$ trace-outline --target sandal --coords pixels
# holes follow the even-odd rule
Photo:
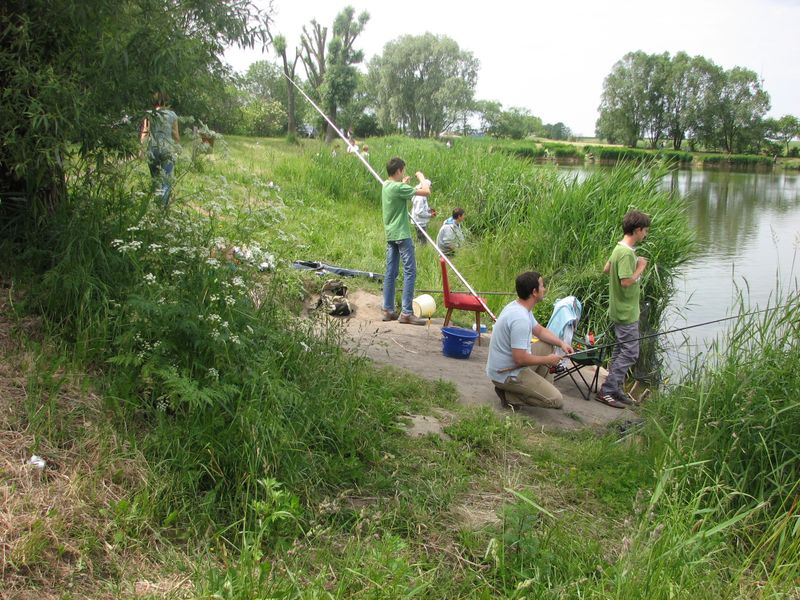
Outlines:
[[[602,403],[614,408],[625,409],[626,405],[616,399],[612,395],[606,394],[598,394],[595,398],[598,402]]]

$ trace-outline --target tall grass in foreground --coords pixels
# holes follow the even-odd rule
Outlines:
[[[248,530],[257,520],[274,519],[275,526],[267,532],[271,540],[293,529],[301,515],[293,496],[309,498],[330,488],[357,483],[366,471],[365,465],[380,459],[383,433],[394,429],[398,396],[426,393],[415,385],[398,390],[371,370],[369,365],[339,349],[337,328],[323,319],[300,321],[293,317],[304,295],[301,279],[280,261],[292,244],[279,235],[283,206],[276,189],[263,185],[261,201],[245,210],[230,204],[230,187],[224,182],[193,200],[193,208],[164,211],[150,202],[149,196],[132,194],[98,179],[89,189],[77,185],[45,234],[33,235],[26,253],[44,272],[35,277],[27,307],[42,316],[50,331],[74,349],[77,361],[94,365],[103,374],[106,396],[124,425],[147,432],[138,442],[156,467],[150,489],[132,501],[144,504],[154,517],[186,529],[227,526],[240,518]],[[273,507],[269,502],[275,491],[272,479],[287,487],[289,500]],[[247,250],[251,258],[236,258],[229,253],[233,244]],[[261,263],[274,263],[269,274],[258,271]],[[262,231],[270,231],[269,251],[265,250]],[[291,515],[286,523],[274,516],[287,512]]]
[[[670,598],[676,588],[686,597],[778,597],[796,587],[800,573],[800,516],[797,509],[800,496],[800,449],[797,444],[797,433],[800,429],[800,296],[796,291],[785,298],[782,308],[758,315],[743,314],[709,358],[678,387],[648,405],[649,428],[654,442],[664,446],[655,470],[659,480],[644,500],[638,521],[614,570],[595,587],[601,597],[607,594],[619,598]]]

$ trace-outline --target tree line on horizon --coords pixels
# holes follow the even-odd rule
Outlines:
[[[730,153],[759,153],[764,151],[774,154],[789,153],[789,142],[800,133],[800,121],[790,114],[777,119],[764,118],[770,107],[770,97],[756,73],[749,69],[737,66],[727,71],[704,56],[689,56],[686,52],[653,54],[637,51],[628,53],[616,63],[604,81],[595,135],[611,142],[635,148],[640,140],[645,140],[651,148],[659,148],[668,142],[674,150],[681,150],[685,144],[691,149],[720,150]]]
[[[10,207],[36,198],[36,216],[66,196],[66,164],[80,164],[87,172],[119,156],[133,156],[138,150],[137,129],[156,92],[166,92],[175,111],[226,133],[294,136],[301,125],[325,126],[286,82],[287,74],[344,129],[352,129],[358,137],[396,133],[417,137],[436,136],[444,132],[474,133],[519,139],[532,136],[567,139],[572,135],[564,123],[547,124],[523,107],[504,108],[499,102],[474,98],[480,61],[447,36],[428,33],[389,40],[382,53],[369,60],[363,73],[357,67],[365,60],[357,41],[369,21],[369,15],[344,7],[329,28],[313,20],[301,31],[301,44],[291,49],[269,10],[262,11],[250,0],[194,0],[175,11],[175,2],[149,0],[146,5],[130,0],[9,0],[0,6],[4,27],[0,34],[0,74],[5,84],[0,101],[0,224]],[[606,80],[598,129],[611,140],[633,145],[643,135],[656,145],[664,138],[731,150],[763,148],[765,139],[786,144],[796,135],[796,118],[788,116],[773,123],[763,118],[770,100],[752,71],[738,67],[726,72],[702,57],[630,54],[617,64]],[[268,49],[274,61],[254,63],[245,75],[238,75],[220,59],[228,45]],[[82,162],[67,160],[76,155]]]
[[[478,131],[488,135],[518,139],[533,135],[555,139],[569,140],[573,133],[564,123],[546,124],[527,109],[513,106],[506,111],[500,102],[474,99],[480,62],[471,53],[461,49],[452,38],[428,33],[416,36],[405,35],[386,43],[382,54],[373,57],[366,65],[366,73],[355,66],[363,62],[363,52],[356,50],[354,44],[370,18],[366,11],[356,17],[353,7],[346,7],[336,17],[330,29],[313,20],[302,28],[299,45],[290,53],[282,34],[270,35],[278,61],[262,60],[253,63],[244,74],[231,74],[225,105],[234,109],[209,115],[210,121],[223,132],[267,136],[304,134],[320,130],[329,143],[334,137],[332,129],[297,93],[287,80],[295,81],[312,100],[343,130],[350,130],[360,137],[399,133],[417,137],[433,137],[448,132],[466,135]],[[303,67],[305,77],[300,76],[298,65]],[[337,53],[339,46],[347,51]]]

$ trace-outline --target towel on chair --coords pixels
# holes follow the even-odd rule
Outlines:
[[[551,331],[561,339],[571,345],[575,330],[582,314],[582,303],[574,296],[567,296],[567,297],[557,300],[553,307],[553,313],[547,325],[547,329]]]

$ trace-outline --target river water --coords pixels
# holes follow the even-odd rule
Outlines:
[[[663,331],[730,316],[738,311],[737,299],[740,289],[752,311],[774,304],[777,291],[797,290],[800,276],[800,175],[782,173],[750,173],[704,170],[676,170],[667,175],[662,182],[663,189],[687,199],[689,223],[696,236],[697,250],[678,275],[676,283],[677,290],[662,326]],[[692,357],[704,352],[712,340],[730,328],[731,321],[694,328],[663,337],[667,375],[679,376]],[[583,169],[566,168],[571,173],[578,171],[580,176],[588,171]]]
[[[797,174],[678,170],[671,173],[663,181],[664,188],[687,199],[689,222],[697,241],[697,252],[682,271],[677,281],[677,292],[671,304],[671,310],[664,325],[667,329],[700,323],[732,315],[738,310],[737,300],[740,290],[752,311],[774,304],[778,294],[797,289],[800,272],[800,178]],[[666,336],[667,360],[670,371],[679,372],[689,356],[705,350],[709,342],[729,328],[731,321],[691,329],[684,332]]]

